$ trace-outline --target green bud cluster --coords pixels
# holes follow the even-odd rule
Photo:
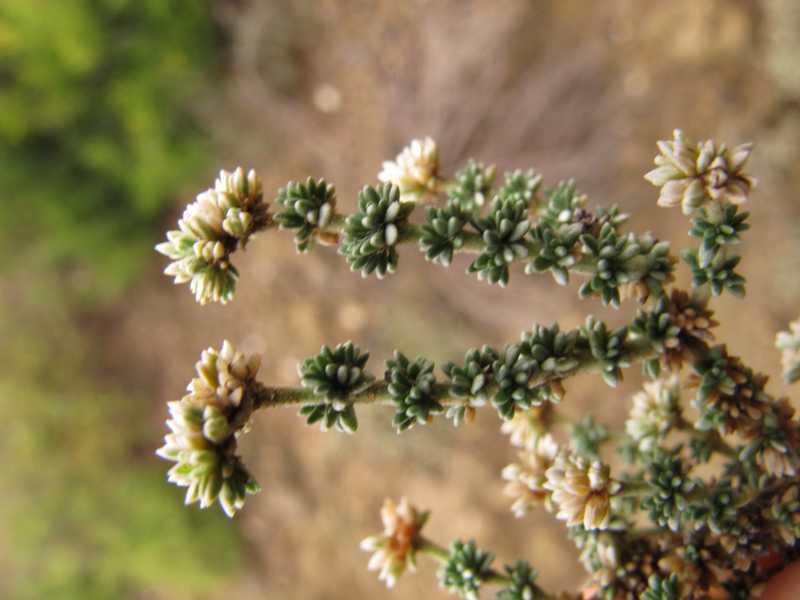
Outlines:
[[[490,387],[492,383],[492,376],[493,364],[499,357],[497,351],[485,344],[481,349],[471,349],[467,351],[463,367],[449,361],[444,367],[443,371],[450,381],[450,395],[460,401],[447,407],[446,417],[452,420],[455,426],[471,419],[474,414],[474,409],[485,404],[490,394]]]
[[[682,513],[687,510],[689,503],[688,495],[695,487],[695,482],[688,477],[688,470],[680,456],[662,451],[657,451],[647,456],[646,468],[648,481],[655,491],[643,498],[641,504],[643,509],[648,511],[651,520],[663,527],[668,527],[673,531],[678,531],[681,523]]]
[[[681,598],[678,577],[675,573],[667,578],[663,578],[655,574],[649,577],[647,590],[641,595],[640,600],[680,600]]]
[[[499,591],[497,595],[498,600],[537,600],[543,597],[540,590],[536,584],[538,573],[527,561],[519,560],[513,565],[506,565],[505,568],[506,577],[510,580],[509,584]]]
[[[465,167],[455,173],[454,179],[455,183],[448,192],[449,197],[460,210],[467,214],[475,214],[491,197],[496,175],[496,168],[492,165],[488,166],[470,159]]]
[[[543,223],[535,227],[530,235],[539,248],[538,252],[526,266],[526,273],[540,273],[549,271],[558,285],[566,285],[569,280],[569,270],[577,264],[579,253],[577,244],[584,229],[583,223],[567,223],[554,226]]]
[[[504,174],[505,183],[498,191],[498,195],[501,197],[524,202],[528,205],[534,200],[543,180],[542,176],[531,169],[524,171],[518,169]]]
[[[306,359],[297,367],[303,386],[313,391],[320,400],[302,405],[300,414],[306,418],[309,425],[319,422],[323,430],[333,428],[344,432],[351,433],[357,431],[358,423],[353,403],[348,400],[350,396],[366,389],[375,379],[363,370],[369,358],[369,353],[363,353],[350,341],[338,345],[333,349],[323,345],[319,354]]]
[[[484,581],[491,573],[491,564],[494,559],[494,554],[476,548],[474,540],[465,543],[456,539],[451,545],[449,557],[440,569],[438,574],[440,585],[451,593],[456,595],[465,600],[478,600],[480,587]]]
[[[335,188],[323,179],[316,180],[310,177],[304,183],[290,182],[284,187],[279,190],[275,203],[283,209],[275,214],[274,219],[282,229],[295,230],[294,239],[296,247],[299,252],[307,252],[311,244],[330,223],[335,214],[336,204]]]
[[[419,243],[420,249],[425,253],[426,259],[448,266],[452,263],[454,253],[464,245],[465,239],[464,229],[470,219],[469,215],[464,212],[457,203],[451,201],[441,208],[429,208],[427,214],[427,222],[423,225]]]
[[[603,303],[618,307],[620,303],[619,285],[640,281],[644,281],[652,294],[659,295],[663,292],[662,285],[670,278],[673,268],[668,256],[669,242],[658,242],[650,236],[637,237],[632,233],[622,236],[618,234],[613,225],[605,222],[597,235],[585,234],[580,237],[583,254],[594,263],[594,275],[580,287],[579,293],[583,298],[595,295],[599,296]]]
[[[697,287],[708,284],[714,296],[720,295],[725,289],[737,296],[741,297],[745,296],[745,278],[736,272],[736,268],[741,260],[741,256],[736,255],[727,257],[722,253],[718,253],[711,261],[704,265],[703,260],[698,250],[688,249],[681,254],[690,267],[692,274],[692,286]]]
[[[498,196],[493,200],[491,213],[485,218],[475,222],[485,244],[485,248],[469,267],[469,272],[478,274],[479,279],[487,281],[492,284],[498,283],[503,287],[508,284],[509,276],[508,264],[528,256],[528,247],[525,239],[531,227],[527,201],[515,198],[505,198]]]
[[[725,533],[736,535],[738,527],[738,511],[737,503],[738,499],[729,480],[722,480],[717,485],[715,489],[706,497],[691,501],[685,510],[687,521],[692,522],[695,529],[705,527],[714,534],[718,535]]]
[[[628,334],[628,327],[621,327],[611,332],[605,323],[589,316],[582,331],[588,342],[592,356],[600,363],[602,379],[610,386],[615,387],[622,379],[622,368],[630,366],[630,364],[625,354],[625,344]]]
[[[413,203],[401,202],[399,187],[391,184],[382,184],[377,187],[365,186],[358,196],[358,211],[346,219],[344,230],[345,237],[338,250],[346,259],[352,271],[359,271],[365,277],[374,272],[380,278],[395,271],[398,261],[396,246],[408,226],[408,217],[415,207]]]
[[[433,372],[434,365],[430,360],[419,358],[412,362],[399,351],[395,351],[394,358],[387,361],[385,379],[388,383],[388,390],[396,407],[393,423],[399,433],[417,424],[426,424],[435,415],[444,412],[444,408],[434,395],[434,387],[437,381]]]
[[[722,247],[740,243],[740,233],[749,229],[749,224],[746,222],[749,216],[749,212],[739,212],[738,206],[734,204],[729,204],[722,207],[719,214],[714,214],[706,209],[701,209],[692,220],[692,227],[689,233],[694,237],[703,240],[698,250],[698,263],[704,268],[710,265],[719,251]]]
[[[675,320],[670,310],[670,303],[666,297],[661,297],[651,310],[640,309],[630,327],[630,335],[634,338],[644,338],[649,340],[661,356],[666,350],[676,348],[680,343],[678,336],[681,332],[681,328],[675,324]],[[661,372],[661,362],[658,357],[643,361],[643,369],[646,375],[654,379],[658,378]]]

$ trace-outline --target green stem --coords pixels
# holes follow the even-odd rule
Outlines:
[[[618,492],[617,496],[622,497],[629,497],[638,498],[652,493],[653,489],[650,484],[643,480],[635,480],[633,481],[627,481],[622,483],[622,489]]]
[[[268,387],[261,385],[254,390],[254,404],[256,409],[274,406],[319,402],[320,398],[310,389],[299,387]],[[602,362],[596,359],[587,352],[573,369],[556,373],[552,372],[542,372],[531,378],[528,383],[531,388],[558,379],[565,379],[584,372],[599,372],[602,368]],[[392,404],[392,398],[388,391],[388,383],[379,380],[362,391],[351,395],[346,401],[356,404]],[[651,357],[656,351],[646,337],[627,341],[627,360],[632,363]],[[433,397],[445,405],[463,405],[463,399],[451,397],[451,385],[442,382],[433,387]],[[490,388],[490,392],[497,391]]]
[[[440,563],[446,563],[449,559],[450,554],[447,549],[425,538],[421,538],[418,542],[417,551],[426,554],[430,556]]]

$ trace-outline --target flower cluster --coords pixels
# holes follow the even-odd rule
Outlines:
[[[361,543],[361,549],[373,553],[368,565],[368,570],[378,570],[380,579],[390,588],[394,586],[398,578],[408,569],[413,571],[416,567],[416,555],[421,542],[420,533],[429,516],[429,512],[421,512],[404,497],[399,504],[390,499],[385,500],[381,512],[384,529],[382,534],[365,538]]]
[[[633,397],[632,407],[629,418],[625,424],[626,431],[638,446],[639,451],[646,452],[652,451],[677,423],[681,416],[680,408],[679,381],[675,375],[666,380],[662,379],[645,383],[642,391],[636,393]]]
[[[551,490],[546,487],[547,481],[546,473],[554,464],[559,451],[558,445],[550,434],[538,438],[533,448],[519,453],[519,462],[510,464],[503,469],[502,478],[508,481],[504,489],[504,494],[514,499],[510,508],[516,517],[522,517],[535,507],[544,506],[548,511],[552,511]]]
[[[394,161],[385,161],[377,178],[382,182],[391,184],[398,187],[403,201],[414,201],[436,191],[438,168],[438,151],[436,143],[429,136],[424,139],[414,139],[408,146],[404,148]]]
[[[657,166],[644,177],[661,189],[658,204],[665,207],[680,205],[687,216],[699,208],[709,206],[713,203],[727,203],[740,204],[745,202],[757,181],[743,170],[752,150],[752,144],[745,144],[729,149],[723,144],[717,144],[711,140],[703,142],[694,142],[685,137],[682,131],[675,129],[672,141],[658,141],[659,154],[654,161]]]
[[[620,489],[619,483],[610,478],[609,467],[598,461],[589,462],[577,456],[561,452],[553,464],[545,473],[547,480],[543,486],[552,492],[552,500],[558,508],[557,518],[565,520],[568,526],[582,525],[587,529],[604,529],[608,527],[611,514],[611,499]]]
[[[238,274],[230,259],[230,255],[239,248],[244,248],[252,234],[264,228],[269,221],[268,207],[263,199],[262,182],[253,169],[245,173],[240,167],[233,172],[221,171],[213,187],[199,194],[194,202],[188,205],[178,223],[178,229],[167,232],[167,241],[156,246],[157,251],[173,260],[164,271],[168,275],[173,276],[176,284],[189,282],[191,289],[200,305],[211,301],[224,303],[232,299]]]
[[[168,403],[171,418],[166,422],[171,431],[165,438],[165,444],[157,452],[158,456],[177,463],[169,470],[169,480],[179,486],[187,487],[186,504],[198,502],[203,509],[218,501],[228,516],[232,516],[243,506],[246,495],[258,492],[259,486],[236,455],[237,439],[244,430],[255,405],[257,389],[255,378],[260,365],[259,355],[245,356],[226,340],[219,351],[211,348],[203,352],[200,361],[196,364],[197,377],[190,382],[187,394],[181,400]]]

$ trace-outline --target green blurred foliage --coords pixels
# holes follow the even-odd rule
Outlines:
[[[5,457],[0,474],[0,597],[18,600],[48,598],[91,600],[137,598],[143,589],[180,593],[179,597],[221,585],[242,557],[239,537],[231,523],[217,512],[184,508],[181,491],[165,483],[165,466],[151,454],[158,444],[151,416],[153,404],[140,396],[141,390],[104,389],[89,379],[103,367],[95,361],[68,306],[48,302],[60,282],[39,279],[0,299],[0,362],[0,419],[7,424],[0,441],[0,454]]]
[[[241,544],[235,529],[218,513],[184,509],[180,491],[164,483],[166,465],[155,459],[154,403],[145,401],[146,388],[111,387],[98,351],[76,316],[92,306],[84,303],[130,283],[160,237],[158,222],[187,178],[202,164],[208,149],[187,107],[201,89],[214,57],[214,27],[207,0],[3,0],[0,4],[0,250],[15,260],[3,262],[0,290],[0,417],[7,425],[0,439],[3,462],[0,475],[0,597],[13,600],[139,598],[146,589],[181,597],[222,584],[241,557]]]
[[[91,265],[92,285],[97,291],[113,289],[131,280],[157,237],[153,226],[179,187],[201,163],[206,152],[201,134],[187,110],[189,100],[201,90],[202,78],[213,58],[214,30],[208,0],[3,0],[0,4],[0,224],[0,249],[41,242],[52,260],[60,265]]]

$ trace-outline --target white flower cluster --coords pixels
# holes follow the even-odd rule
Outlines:
[[[675,424],[680,415],[679,398],[679,381],[676,374],[666,380],[661,379],[644,383],[643,390],[636,393],[633,397],[633,403],[629,418],[625,423],[626,431],[637,444],[641,452],[648,452],[655,448],[661,440]]]
[[[589,462],[580,457],[563,453],[557,457],[554,465],[547,470],[545,488],[552,491],[552,499],[558,508],[557,518],[566,521],[568,526],[582,525],[587,529],[608,529],[611,513],[611,497],[619,491],[620,484],[610,478],[608,466],[599,461]]]
[[[219,351],[210,348],[202,353],[201,359],[196,366],[197,375],[187,387],[188,394],[180,400],[168,403],[170,419],[166,422],[171,432],[165,436],[165,443],[157,452],[158,456],[176,463],[169,471],[169,481],[181,487],[187,487],[186,504],[198,502],[203,509],[218,501],[227,515],[232,516],[243,506],[246,495],[258,491],[258,485],[236,455],[237,438],[244,430],[253,407],[249,393],[260,365],[260,355],[246,357],[226,340]]]
[[[232,299],[238,274],[228,258],[236,249],[244,247],[252,234],[265,226],[268,220],[267,207],[263,200],[262,182],[253,169],[246,174],[240,167],[231,173],[222,170],[213,187],[199,194],[194,202],[188,205],[178,223],[178,229],[167,232],[167,241],[157,245],[155,250],[173,259],[164,272],[174,278],[176,284],[189,283],[196,300],[202,305],[210,301],[224,303]]]
[[[438,166],[438,150],[435,141],[428,136],[424,139],[414,139],[398,155],[394,161],[385,161],[378,176],[381,182],[394,184],[399,187],[402,201],[414,201],[435,191],[437,183]]]

